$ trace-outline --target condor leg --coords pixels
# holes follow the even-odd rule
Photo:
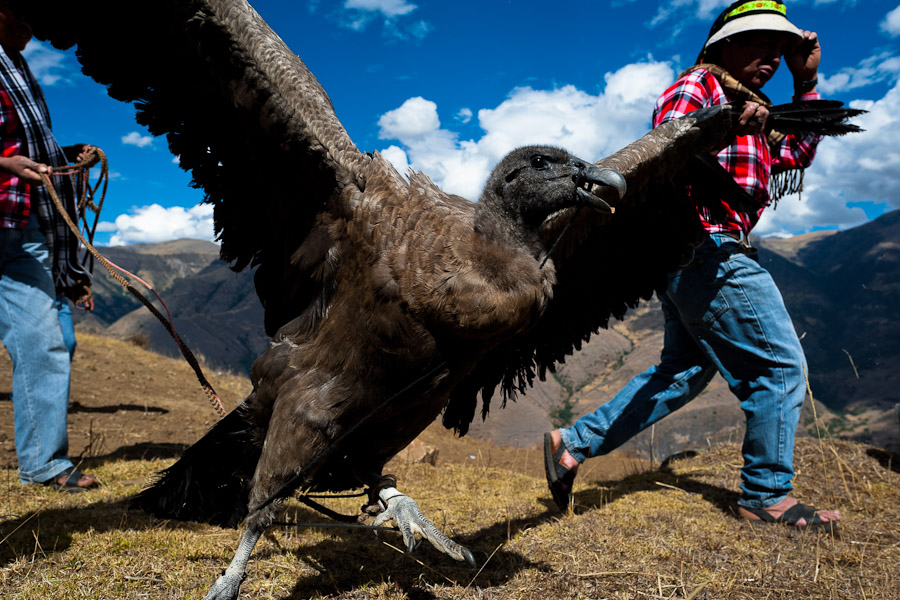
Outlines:
[[[232,561],[222,576],[217,579],[203,600],[237,600],[240,586],[246,577],[246,568],[252,551],[266,529],[273,523],[282,501],[276,501],[252,511],[246,521],[246,529],[242,537]]]
[[[232,561],[224,574],[217,579],[204,600],[237,600],[240,586],[246,576],[245,570],[252,551],[265,529],[248,527],[245,531]]]

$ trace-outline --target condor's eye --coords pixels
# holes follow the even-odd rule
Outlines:
[[[531,158],[531,166],[536,169],[544,169],[548,167],[548,163],[544,156],[536,155]]]

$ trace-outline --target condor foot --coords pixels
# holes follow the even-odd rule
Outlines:
[[[428,540],[435,548],[457,560],[465,561],[471,566],[475,567],[475,561],[472,554],[468,549],[452,540],[444,534],[427,518],[423,514],[415,501],[411,498],[400,493],[396,488],[389,487],[379,490],[379,497],[386,508],[375,518],[374,525],[377,526],[393,519],[399,528],[406,546],[407,553],[411,553],[416,545],[416,533]]]
[[[203,600],[236,600],[238,596],[240,587],[246,576],[243,572],[239,572],[228,568],[223,575],[219,577]]]

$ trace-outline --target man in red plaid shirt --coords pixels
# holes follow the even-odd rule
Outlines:
[[[716,20],[697,62],[660,96],[653,117],[653,127],[700,108],[732,102],[745,102],[735,141],[717,153],[717,159],[738,185],[712,191],[690,188],[707,236],[690,264],[671,274],[666,292],[659,295],[665,318],[665,339],[659,364],[636,377],[608,402],[572,425],[545,435],[548,481],[556,504],[565,511],[578,465],[589,457],[607,453],[696,397],[719,372],[740,402],[746,417],[739,515],[755,524],[780,523],[795,527],[833,530],[841,516],[837,510],[819,510],[800,503],[788,494],[792,491],[794,442],[805,391],[805,356],[780,294],[768,272],[760,266],[746,238],[772,199],[770,189],[778,196],[799,190],[800,177],[792,176],[812,162],[818,140],[764,131],[770,103],[760,90],[769,81],[784,58],[793,77],[796,100],[817,98],[816,83],[821,51],[816,34],[798,29],[786,19],[786,8],[782,2],[741,0],[726,8]]]

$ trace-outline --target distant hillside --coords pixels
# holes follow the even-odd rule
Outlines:
[[[209,266],[218,256],[218,246],[209,242],[194,240],[178,240],[162,243],[100,248],[102,254],[113,263],[142,278],[159,291],[168,290],[177,282],[193,275]],[[96,305],[95,311],[85,320],[89,322],[98,321],[104,328],[128,312],[140,306],[140,302],[114,280],[101,265],[95,264],[95,280],[93,286]]]
[[[843,420],[833,424],[839,434],[842,427],[862,440],[867,438],[867,429],[874,439],[879,439],[881,415],[886,414],[900,399],[900,211],[894,211],[859,227],[818,238],[800,246],[791,262],[773,253],[763,252],[760,257],[782,289],[808,358],[813,394],[831,409],[843,413]]]
[[[756,240],[761,260],[780,286],[807,354],[818,416],[837,434],[882,444],[897,442],[897,428],[890,411],[900,397],[900,210],[859,227],[841,232],[820,232],[792,238]],[[215,244],[182,240],[175,242],[105,249],[113,261],[153,282],[175,315],[178,331],[194,351],[204,356],[213,365],[244,374],[269,342],[262,329],[262,311],[253,288],[252,273],[235,274],[218,258]],[[470,435],[506,446],[530,447],[549,428],[572,421],[606,401],[632,377],[656,362],[662,342],[662,318],[655,301],[639,308],[611,329],[600,331],[582,351],[568,358],[554,376],[502,411],[497,405],[486,423],[475,423]],[[743,414],[722,380],[718,377],[697,400],[633,441],[628,448],[644,456],[663,457],[678,450],[741,438],[743,429]],[[86,329],[137,341],[162,354],[177,356],[177,348],[151,314],[102,272],[97,279],[97,312],[81,325]],[[803,431],[815,432],[811,410],[803,418]]]
[[[218,245],[200,240],[177,240],[163,243],[103,248],[101,252],[115,264],[134,273],[152,285],[172,312],[179,335],[195,353],[202,356],[210,365],[246,375],[252,363],[269,342],[262,328],[262,310],[253,288],[251,272],[236,274],[218,256]],[[179,356],[179,351],[167,332],[144,306],[107,273],[101,265],[96,265],[94,291],[96,302],[95,312],[88,315],[74,310],[81,330],[135,340],[153,350],[168,356]],[[152,300],[152,294],[139,285],[134,286]]]

